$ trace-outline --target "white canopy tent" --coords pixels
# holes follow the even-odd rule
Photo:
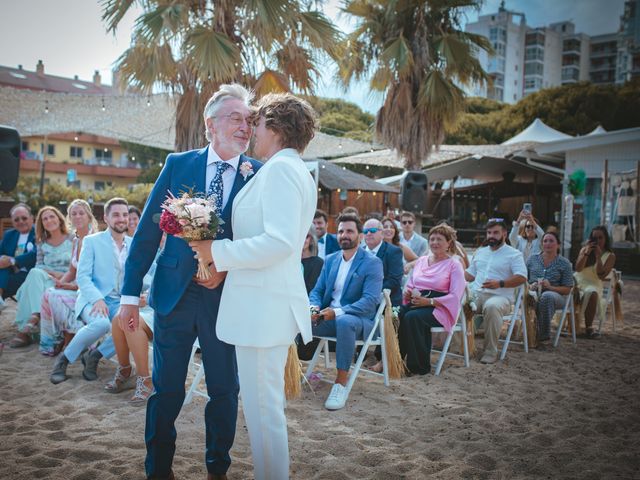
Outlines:
[[[573,138],[572,136],[563,133],[550,127],[537,117],[528,127],[518,134],[502,143],[502,145],[508,145],[523,142],[529,142],[544,143],[559,140]]]

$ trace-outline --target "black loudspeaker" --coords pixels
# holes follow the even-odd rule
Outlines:
[[[409,171],[403,179],[401,184],[400,203],[402,209],[416,213],[422,213],[427,211],[428,191],[428,182],[426,174],[420,171]]]
[[[4,126],[0,126],[0,191],[8,192],[14,189],[17,183],[19,173],[20,155],[21,142],[18,132],[13,128]]]

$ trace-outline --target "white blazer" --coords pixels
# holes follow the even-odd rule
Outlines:
[[[305,343],[311,340],[311,326],[308,300],[301,265],[301,252],[315,212],[317,199],[316,185],[310,173],[295,149],[283,149],[271,157],[234,199],[232,210],[233,240],[226,239],[213,241],[212,252],[218,271],[228,271],[222,294],[217,321],[216,332],[220,340],[233,345],[263,348],[291,344],[297,334],[301,333]]]

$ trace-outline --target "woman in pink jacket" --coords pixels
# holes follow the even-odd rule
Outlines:
[[[430,253],[417,260],[404,291],[403,302],[399,315],[400,320],[399,337],[401,355],[406,361],[406,366],[410,373],[423,375],[430,372],[431,327],[444,327],[447,332],[451,331],[456,323],[466,285],[463,268],[460,260],[451,254],[455,240],[455,231],[449,225],[441,224],[432,228],[428,234]]]

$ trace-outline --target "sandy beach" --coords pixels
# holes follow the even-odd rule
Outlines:
[[[345,409],[330,413],[322,407],[331,385],[321,382],[287,407],[292,479],[463,479],[568,478],[579,479],[640,478],[640,282],[625,281],[624,300],[625,324],[614,333],[609,322],[600,340],[579,339],[575,347],[564,337],[558,350],[525,354],[519,346],[511,348],[505,361],[488,367],[474,359],[467,370],[458,359],[446,362],[441,376],[413,377],[395,381],[386,389],[378,379],[362,376],[357,380]],[[127,405],[127,396],[103,393],[103,383],[111,378],[116,364],[102,361],[97,382],[84,381],[79,363],[68,368],[72,379],[54,387],[47,378],[54,360],[38,354],[37,345],[15,351],[6,346],[0,360],[0,479],[144,479],[144,408]],[[177,423],[178,439],[174,470],[178,479],[206,478],[204,458],[203,398],[197,398],[182,411]],[[240,412],[229,479],[252,479],[251,456],[245,422]],[[12,338],[15,304],[11,301],[0,317],[0,339],[6,343]]]

